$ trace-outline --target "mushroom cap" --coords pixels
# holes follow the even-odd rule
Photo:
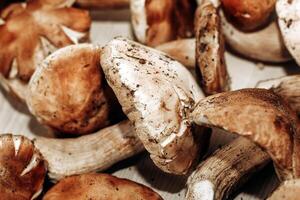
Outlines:
[[[178,37],[189,37],[193,36],[193,19],[197,4],[195,0],[130,0],[130,6],[133,29],[138,41],[145,44],[149,46],[156,46],[163,43],[176,39]]]
[[[86,40],[88,38],[87,34],[89,30],[91,22],[88,12],[83,10],[65,7],[69,1],[55,0],[56,1],[42,0],[32,0],[25,3],[13,4],[9,6],[0,13],[2,19],[4,20],[4,24],[0,25],[0,46],[2,47],[0,50],[0,72],[6,79],[19,79],[23,81],[28,81],[30,78],[36,67],[45,57],[58,48],[78,42],[82,39]]]
[[[272,194],[267,200],[290,200],[295,199],[293,200],[299,199],[300,193],[300,181],[299,179],[296,179],[292,180],[288,180],[283,182]]]
[[[41,192],[43,187],[44,180],[47,170],[46,164],[44,160],[39,152],[35,147],[31,141],[23,136],[17,136],[9,134],[5,134],[0,136],[0,189],[1,199],[18,200],[24,200],[33,199],[37,197]]]
[[[264,88],[273,90],[275,93],[279,95],[287,101],[292,109],[296,112],[299,117],[300,115],[300,89],[299,91],[300,85],[300,75],[290,75],[288,76],[281,77],[279,78],[271,79],[263,81],[260,81],[257,86],[259,88]]]
[[[224,11],[228,16],[234,24],[236,24],[237,28],[248,31],[253,30],[263,25],[267,22],[275,8],[275,6],[276,0],[221,0],[222,4],[222,7]]]
[[[76,5],[80,6],[78,7],[93,9],[119,9],[128,8],[130,3],[130,0],[108,0],[110,1],[104,0],[92,0],[94,1],[88,0],[76,0]]]
[[[44,124],[49,126],[54,129],[63,133],[78,134],[83,134],[90,133],[109,124],[109,109],[108,98],[105,89],[107,86],[105,82],[99,60],[100,58],[100,48],[89,44],[81,44],[77,45],[71,45],[64,48],[60,49],[47,57],[34,73],[28,86],[27,104],[31,112]]]
[[[90,173],[91,174],[86,174],[71,176],[61,180],[46,193],[43,200],[58,200],[62,199],[67,200],[81,200],[85,199],[102,200],[118,200],[122,199],[139,200],[163,200],[156,192],[145,186],[126,179],[122,179],[111,175],[106,174],[102,174]]]
[[[224,39],[221,30],[221,25],[220,18],[217,12],[217,8],[209,1],[204,1],[198,8],[196,12],[195,21],[196,43],[196,71],[200,80],[201,85],[203,90],[206,94],[213,94],[230,90],[229,89],[229,77],[227,72],[224,53],[225,49],[224,44]]]
[[[278,17],[278,22],[283,39],[286,46],[290,53],[300,67],[300,39],[299,35],[300,31],[300,15],[299,10],[300,4],[300,0],[278,0],[276,4],[276,9]]]
[[[198,102],[191,116],[192,119],[196,124],[201,125],[221,128],[231,133],[235,133],[247,137],[264,149],[265,149],[272,159],[276,167],[280,179],[289,179],[299,177],[300,173],[300,152],[299,122],[296,113],[291,110],[286,102],[272,91],[264,89],[244,89],[242,90],[222,93],[210,96]]]
[[[245,32],[241,31],[236,28],[228,21],[224,15],[221,9],[219,12],[222,22],[222,28],[226,43],[234,51],[247,58],[265,62],[274,62],[272,63],[281,62],[285,62],[292,59],[285,46],[278,26],[275,19],[264,27],[260,29],[253,32]]]
[[[116,95],[122,107],[124,112],[135,127],[138,135],[148,151],[150,152],[152,160],[162,169],[167,172],[179,174],[186,173],[195,159],[198,152],[198,148],[193,136],[190,124],[188,118],[188,114],[194,103],[203,97],[203,95],[192,75],[185,67],[176,61],[170,58],[163,53],[129,40],[121,38],[116,38],[107,44],[102,51],[101,60],[101,65],[105,74],[106,79]]]

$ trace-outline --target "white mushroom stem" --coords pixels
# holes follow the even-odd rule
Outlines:
[[[196,46],[195,42],[195,38],[190,38],[192,39],[182,39],[169,42],[156,46],[155,48],[159,50],[168,54],[169,56],[178,61],[184,65],[189,68],[195,68],[195,51]]]
[[[76,2],[80,7],[92,9],[117,9],[128,8],[129,6],[129,0],[76,0]]]
[[[56,139],[39,137],[34,140],[34,144],[40,151],[45,159],[48,163],[48,173],[50,178],[55,181],[67,176],[89,172],[104,170],[121,160],[125,159],[143,151],[144,147],[136,135],[129,121],[124,121],[113,126],[101,130],[93,134],[79,137],[80,138],[68,139]]]
[[[252,142],[247,139],[240,137],[229,144],[216,151],[213,155],[203,162],[198,167],[191,176],[188,181],[188,189],[186,197],[187,200],[218,200],[227,199],[227,198],[231,192],[248,180],[251,175],[259,169],[265,166],[270,160],[268,154],[266,153]]]
[[[267,200],[286,200],[299,199],[300,193],[300,179],[292,179],[294,180],[289,180],[282,183],[272,194]]]

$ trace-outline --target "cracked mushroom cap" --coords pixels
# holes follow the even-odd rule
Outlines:
[[[224,53],[225,49],[225,44],[221,28],[221,21],[216,8],[211,1],[204,1],[198,8],[196,12],[195,21],[196,43],[196,71],[201,82],[202,89],[208,95],[226,91],[230,90],[229,89],[229,76],[227,72]]]
[[[193,77],[185,67],[176,61],[170,58],[163,53],[129,40],[121,38],[116,38],[107,44],[104,48],[101,57],[101,65],[105,74],[106,79],[116,95],[125,113],[134,125],[138,135],[148,151],[150,152],[152,160],[163,170],[170,173],[181,174],[186,173],[195,159],[198,155],[198,146],[193,136],[191,125],[188,118],[189,111],[197,101],[203,97],[201,91]],[[209,142],[202,138],[204,142]]]
[[[138,41],[145,44],[149,46],[156,46],[163,43],[173,40],[177,38],[184,38],[193,36],[194,29],[193,24],[193,20],[195,11],[198,3],[194,0],[131,0],[130,2],[131,18],[133,29]]]
[[[47,192],[43,198],[43,200],[58,200],[62,199],[67,200],[86,200],[90,199],[97,200],[118,200],[122,199],[139,200],[162,200],[162,198],[155,192],[151,189],[145,186],[126,179],[122,179],[108,174],[101,174],[91,173],[89,174],[84,174],[80,175],[72,176],[65,178],[60,181]]]
[[[278,0],[276,4],[276,9],[278,17],[278,22],[283,39],[286,46],[290,53],[297,63],[299,66],[300,64],[300,39],[299,35],[300,29],[300,14],[299,10],[300,4],[300,0]]]
[[[100,57],[100,48],[89,44],[80,44],[78,45],[71,45],[59,50],[47,57],[34,73],[28,86],[27,104],[31,112],[44,124],[54,129],[63,133],[76,134],[83,134],[90,133],[106,126],[109,124],[109,98],[106,91],[107,87],[99,61]]]
[[[286,102],[272,91],[264,89],[245,89],[241,90],[222,93],[210,96],[200,101],[196,105],[191,117],[196,124],[212,127],[219,127],[231,133],[235,133],[247,137],[265,150],[271,157],[275,165],[279,178],[284,180],[295,178],[300,176],[300,152],[299,122],[296,113],[291,110]]]
[[[28,81],[33,73],[37,65],[39,65],[44,58],[56,49],[88,39],[88,34],[91,22],[88,11],[68,7],[73,1],[67,1],[57,0],[53,1],[47,0],[31,0],[25,3],[13,4],[9,6],[0,13],[3,22],[0,26],[0,46],[2,47],[0,50],[0,74],[9,80]]]
[[[0,191],[1,199],[18,200],[23,200],[34,199],[41,193],[43,186],[44,180],[47,170],[46,164],[41,155],[32,142],[28,139],[23,136],[16,136],[8,134],[0,136]]]

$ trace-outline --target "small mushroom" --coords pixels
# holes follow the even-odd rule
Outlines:
[[[266,80],[264,81],[260,81],[257,86],[259,88],[263,88],[270,89],[280,96],[286,100],[294,111],[300,116],[300,89],[299,91],[300,85],[300,75],[289,75],[291,76],[286,76],[278,78]]]
[[[78,7],[93,9],[119,9],[128,8],[129,6],[129,1],[131,0],[76,0],[76,5],[80,6]]]
[[[149,46],[156,46],[163,43],[173,40],[179,37],[191,37],[193,34],[193,21],[194,15],[197,5],[195,0],[139,0],[131,0],[130,2],[131,18],[132,24],[135,35],[138,41],[145,44]]]
[[[296,179],[292,180],[288,180],[283,182],[272,194],[267,200],[294,200],[299,199],[300,193],[300,181],[299,179]]]
[[[299,0],[278,0],[276,4],[276,9],[278,17],[278,22],[282,35],[285,44],[290,53],[293,57],[299,66],[300,64],[300,39],[299,35],[300,31],[300,16],[299,12],[300,2]]]
[[[270,158],[268,154],[248,139],[240,137],[218,150],[204,161],[200,163],[197,168],[190,177],[187,184],[188,189],[186,196],[186,200],[203,200],[201,199],[218,200],[227,199],[230,194],[237,189],[251,177],[251,175],[259,169],[264,167],[270,160]]]
[[[29,109],[41,122],[56,131],[67,134],[78,134],[76,135],[91,133],[110,124],[109,116],[112,109],[112,98],[108,97],[107,91],[108,87],[104,79],[99,60],[100,58],[100,48],[91,44],[80,44],[78,45],[71,45],[58,50],[46,58],[36,70],[29,83],[26,101]]]
[[[200,80],[201,85],[204,92],[208,95],[226,91],[230,90],[229,89],[229,79],[227,71],[226,66],[224,55],[224,51],[225,51],[223,35],[222,35],[220,18],[218,14],[217,9],[211,1],[207,0],[202,3],[198,8],[196,12],[195,21],[196,43],[196,71]]]
[[[45,177],[47,170],[47,165],[40,153],[35,147],[33,143],[30,140],[23,136],[14,136],[10,134],[0,135],[0,189],[1,199],[18,200],[23,200],[34,199],[38,197],[42,190]]]
[[[125,113],[133,124],[139,137],[151,155],[151,157],[155,164],[163,170],[170,173],[181,174],[187,173],[194,161],[199,155],[199,147],[201,156],[203,149],[208,142],[208,135],[204,133],[198,133],[200,140],[203,145],[198,145],[197,139],[194,138],[193,131],[189,118],[189,113],[194,104],[204,96],[190,72],[184,66],[160,52],[124,38],[116,38],[107,44],[103,49],[100,60],[106,79],[116,95]]]
[[[194,110],[191,115],[192,120],[199,125],[221,128],[231,133],[235,133],[246,137],[251,140],[259,146],[266,150],[273,161],[278,175],[281,180],[291,179],[299,177],[300,173],[300,155],[299,150],[300,144],[299,135],[299,121],[295,112],[291,110],[287,103],[280,96],[269,90],[263,89],[245,89],[236,91],[217,94],[204,99],[197,103]]]
[[[229,18],[236,26],[238,28],[245,31],[252,31],[266,24],[269,20],[271,16],[275,9],[275,6],[276,0],[221,0],[222,4],[222,8]]]
[[[101,174],[91,173],[89,174],[85,174],[68,177],[62,180],[54,186],[47,192],[43,198],[43,200],[58,200],[62,199],[67,200],[81,200],[85,199],[102,200],[118,200],[122,199],[139,200],[162,200],[161,196],[151,189],[145,186],[132,181],[126,179],[122,179],[111,175],[105,174]]]
[[[0,26],[0,46],[2,47],[0,50],[0,72],[2,79],[6,79],[6,88],[22,93],[27,93],[24,91],[17,91],[16,87],[23,86],[30,78],[36,67],[45,57],[58,48],[83,41],[88,40],[88,34],[91,22],[88,12],[87,11],[66,7],[74,2],[70,0],[66,1],[58,0],[53,1],[45,0],[33,0],[26,3],[13,4],[4,9],[0,14],[3,22]],[[20,96],[24,94],[17,93],[16,95]]]

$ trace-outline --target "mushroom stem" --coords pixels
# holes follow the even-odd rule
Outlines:
[[[43,156],[48,162],[49,177],[55,181],[67,176],[106,169],[117,162],[132,156],[143,151],[144,147],[136,135],[129,121],[124,121],[117,124],[101,130],[96,133],[72,139],[58,139],[38,137],[34,141],[35,146],[39,149]]]
[[[174,59],[178,61],[187,67],[193,69],[195,68],[195,48],[196,50],[195,38],[190,38],[192,39],[181,39],[169,42],[156,46],[155,48],[163,52],[164,52]]]
[[[188,184],[188,188],[186,198],[188,200],[203,200],[201,199],[210,200],[216,200],[227,199],[228,195],[243,183],[247,181],[252,174],[259,169],[264,167],[270,160],[270,156],[252,142],[247,139],[241,137],[236,139],[229,144],[216,151],[215,153],[206,160],[200,164],[189,179]]]
[[[77,0],[76,3],[78,5],[83,8],[96,9],[119,9],[128,8],[129,6],[129,0],[93,0]]]

